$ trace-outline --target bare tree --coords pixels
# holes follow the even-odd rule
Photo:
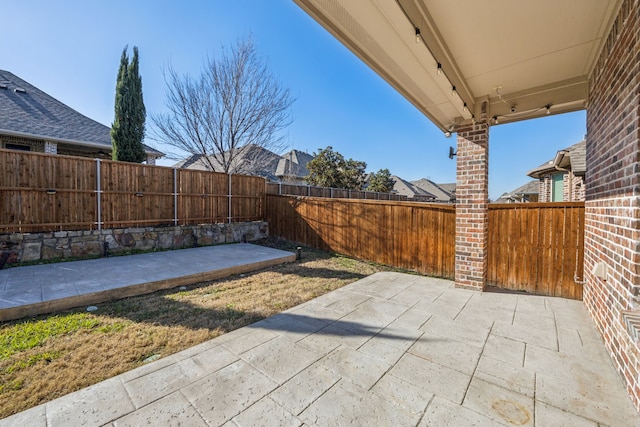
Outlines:
[[[170,112],[152,116],[154,139],[200,158],[209,169],[227,173],[258,173],[261,167],[266,153],[283,151],[285,147],[283,131],[291,122],[290,107],[294,101],[290,94],[269,71],[265,62],[257,54],[253,40],[250,36],[238,41],[228,54],[223,48],[220,57],[207,60],[198,79],[178,75],[170,64],[165,79],[167,85],[166,106]]]

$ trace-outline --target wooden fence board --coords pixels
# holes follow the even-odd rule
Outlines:
[[[249,221],[262,220],[264,217],[265,182],[263,178],[252,176],[236,175],[232,175],[231,180],[232,207],[231,216],[242,221]]]
[[[186,225],[202,223],[229,222],[228,175],[205,171],[175,170],[171,168],[100,160],[100,192],[98,192],[98,160],[84,158],[7,150],[0,150],[0,232],[27,232],[94,229],[98,227],[98,198],[101,206],[100,219],[101,227],[139,227],[175,224]],[[231,220],[235,222],[261,220],[265,217],[265,179],[258,177],[232,175],[235,182]],[[178,186],[177,197],[174,193],[174,172]],[[177,209],[178,217],[173,216]]]
[[[269,220],[271,234],[309,245],[380,263],[411,269],[427,274],[453,278],[455,257],[455,206],[405,202],[276,196],[265,194],[273,191],[273,184],[266,185],[263,178],[233,175],[231,179],[231,214],[229,210],[229,175],[210,172],[183,170],[100,160],[102,223],[103,227],[115,227],[172,224],[174,220],[174,199],[178,200],[178,224],[190,224],[228,221]],[[582,298],[582,286],[574,282],[583,278],[584,247],[584,202],[489,205],[488,263],[488,283],[509,289],[577,299]],[[0,150],[0,233],[93,229],[97,227],[97,161],[90,159]],[[317,189],[291,185],[290,191],[313,190],[324,197],[342,197],[346,190]],[[352,191],[346,195],[353,197],[381,197],[375,193]],[[178,188],[174,196],[174,172]]]
[[[173,170],[168,168],[140,165],[135,163],[108,161],[101,161],[102,219],[105,228],[120,227],[130,227],[152,225],[169,225],[173,224],[174,211],[173,206]]]
[[[193,170],[180,169],[177,173],[178,191],[178,216],[180,219],[180,225],[204,223],[218,223],[227,222],[229,217],[228,196],[228,175],[220,173],[212,173],[204,174],[199,171]]]
[[[451,205],[360,200],[311,198],[267,195],[267,216],[270,226],[270,234],[308,245],[379,263],[410,269],[426,274],[453,278],[455,271],[455,207]],[[532,293],[578,299],[582,299],[582,285],[575,283],[575,278],[582,281],[584,233],[584,202],[567,203],[537,203],[498,205],[489,205],[488,262],[488,283],[502,288]]]
[[[0,205],[0,231],[15,232],[31,232],[40,231],[43,223],[46,230],[95,229],[96,217],[95,213],[96,205],[95,197],[96,179],[95,162],[90,159],[77,159],[69,157],[19,152],[8,150],[0,150],[0,175],[2,179],[0,186],[2,195]]]
[[[583,276],[584,244],[584,202],[569,202],[565,203],[533,203],[498,205],[489,205],[488,265],[488,283],[502,288],[538,294],[576,299],[582,299],[582,285],[575,282],[581,281]]]
[[[316,198],[267,195],[267,219],[270,225],[270,234],[300,243],[379,263],[406,268],[437,276],[454,278],[454,253],[455,209],[453,205],[443,205],[403,202]]]

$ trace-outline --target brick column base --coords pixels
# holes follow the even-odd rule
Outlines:
[[[486,285],[487,272],[488,212],[488,126],[484,124],[476,124],[459,128],[457,132],[457,162],[455,265],[455,283],[456,287],[466,288],[483,291]]]

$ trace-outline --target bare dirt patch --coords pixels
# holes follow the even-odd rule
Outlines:
[[[84,307],[55,314],[9,322],[0,325],[0,418],[6,417],[140,366],[149,361],[172,354],[230,331],[248,325],[379,271],[386,271],[390,268],[351,259],[304,247],[301,261],[215,281],[191,285],[183,290],[179,288],[98,305],[98,311],[88,313]],[[294,252],[296,247],[289,242],[273,239],[266,239],[257,243]]]

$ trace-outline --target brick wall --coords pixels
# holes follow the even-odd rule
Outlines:
[[[35,152],[64,155],[105,159],[111,159],[111,155],[109,154],[110,148],[109,146],[102,150],[97,148],[73,146],[68,144],[50,143],[42,139],[38,139],[6,135],[0,135],[0,148],[5,148],[5,144],[15,144],[28,146],[30,147],[30,151]],[[55,152],[47,151],[47,144],[51,144],[55,145]]]
[[[565,201],[585,201],[585,192],[584,177],[580,176],[572,175],[571,185],[569,191],[570,198]]]
[[[28,146],[32,149],[29,151],[40,152],[44,152],[45,140],[6,135],[0,135],[0,148],[5,148],[5,144],[14,144]]]
[[[623,319],[623,313],[627,311],[640,312],[637,296],[640,284],[640,34],[640,0],[624,0],[619,14],[590,79],[590,102],[587,113],[587,163],[585,217],[585,275],[584,302],[604,339],[606,345],[636,407],[640,410],[640,350],[638,340],[633,338]],[[605,280],[592,274],[593,266],[602,262],[607,266],[608,276]]]
[[[486,284],[487,274],[488,207],[488,126],[484,124],[476,124],[463,127],[457,130],[457,146],[456,225],[455,280],[456,286],[460,287],[483,290]]]
[[[539,202],[549,202],[551,199],[550,181],[548,175],[547,177],[543,177],[539,179]]]
[[[585,201],[585,194],[584,177],[574,175],[572,171],[563,173],[563,201]],[[539,183],[539,202],[552,202],[552,191],[553,183],[551,174],[547,174],[540,178]]]

